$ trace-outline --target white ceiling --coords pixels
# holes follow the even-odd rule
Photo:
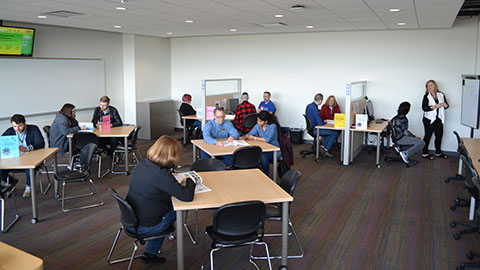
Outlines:
[[[218,35],[329,31],[378,30],[390,29],[447,28],[451,27],[464,0],[134,0],[125,0],[124,5],[118,0],[0,0],[0,20],[24,22],[128,33],[167,37]],[[64,10],[82,13],[89,15],[67,18],[49,16],[45,19],[36,18],[41,13]],[[256,24],[284,22],[288,26],[264,28]],[[307,6],[305,11],[292,11],[289,7],[296,4]],[[401,12],[389,12],[389,8],[400,8]],[[117,6],[127,7],[126,11],[115,10]],[[284,18],[274,18],[275,14],[283,14]],[[121,25],[122,29],[115,29],[114,25]],[[405,22],[404,27],[396,24],[400,22]],[[193,20],[195,23],[186,23],[185,20]],[[315,26],[307,30],[306,26]],[[167,36],[167,31],[174,34]],[[232,33],[230,29],[238,29]]]

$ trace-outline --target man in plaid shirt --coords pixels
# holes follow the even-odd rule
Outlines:
[[[254,105],[248,102],[249,96],[247,92],[243,92],[241,98],[242,103],[238,105],[235,111],[235,125],[240,132],[243,133],[250,131],[249,127],[248,129],[244,127],[243,126],[243,121],[245,116],[252,113],[256,113],[256,109]]]

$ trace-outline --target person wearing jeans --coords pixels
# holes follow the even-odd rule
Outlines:
[[[326,124],[320,117],[319,113],[318,106],[320,106],[323,101],[323,94],[317,93],[314,98],[314,102],[310,103],[306,108],[305,114],[310,120],[314,129],[313,133],[315,137],[317,134],[317,130],[314,126],[321,126]],[[328,157],[333,157],[334,155],[330,151],[340,132],[334,130],[330,130],[320,129],[319,134],[325,137],[320,148],[322,154]]]
[[[425,146],[425,142],[418,137],[411,133],[408,129],[408,120],[406,116],[410,110],[411,104],[408,102],[402,102],[399,107],[397,111],[397,115],[391,120],[394,130],[392,135],[397,144],[402,145],[410,145],[412,146],[403,151],[399,151],[399,153],[404,162],[408,164],[409,162],[409,157],[415,153],[420,151]]]

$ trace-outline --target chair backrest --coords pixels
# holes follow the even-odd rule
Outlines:
[[[234,151],[232,159],[232,166],[230,166],[234,169],[245,169],[258,168],[261,162],[262,150],[259,146],[246,146],[237,149]]]
[[[179,116],[179,120],[181,124],[182,127],[183,125],[183,121],[182,117],[184,116],[180,109],[177,109]]]
[[[80,152],[80,162],[82,167],[82,171],[86,171],[86,170],[90,171],[90,167],[92,158],[97,149],[97,145],[92,143],[89,143],[82,148]]]
[[[217,159],[199,159],[192,164],[191,169],[192,170],[197,172],[216,171],[222,171],[226,170],[226,165],[221,161]]]
[[[457,142],[459,145],[460,143],[464,144],[463,140],[460,136],[456,131],[453,131],[454,135],[456,136]]]
[[[124,199],[120,197],[116,191],[112,188],[111,187],[108,191],[111,196],[117,201],[121,214],[121,222],[125,228],[135,228],[136,231],[136,229],[138,224],[138,220],[136,216],[135,212],[129,203]],[[135,230],[135,234],[137,233]]]
[[[91,132],[78,132],[73,134],[73,147],[74,145],[75,149],[80,150],[85,146],[90,143],[92,143],[98,146],[99,144],[99,140],[96,134],[95,134]]]
[[[247,129],[251,129],[256,125],[257,121],[257,115],[256,113],[253,113],[246,115],[243,120],[243,127]]]
[[[280,187],[283,189],[292,196],[293,196],[296,186],[301,176],[301,174],[298,170],[292,169],[291,169],[286,172],[282,178],[280,183]]]
[[[473,164],[472,159],[465,146],[463,143],[459,143],[458,146],[457,150],[460,155],[460,157],[463,156],[465,157],[469,164]]]
[[[480,188],[478,181],[478,174],[476,170],[475,170],[471,161],[467,156],[461,155],[460,158],[462,160],[464,176],[465,176],[465,185],[473,196],[478,197],[478,192]],[[472,189],[474,189],[473,191],[472,193]]]
[[[213,219],[213,230],[217,233],[229,236],[237,236],[248,235],[257,232],[260,228],[262,237],[263,233],[266,207],[262,201],[246,201],[244,202],[239,202],[225,205],[216,210]]]
[[[141,126],[137,126],[132,133],[131,143],[131,147],[133,148],[137,147],[136,146],[138,135],[139,130],[143,127]]]
[[[387,130],[387,136],[390,136],[394,144],[395,142],[396,144],[395,134],[394,136],[395,131],[394,129],[394,125],[392,121],[388,121]]]
[[[311,121],[306,114],[303,114],[304,117],[306,122],[306,127],[307,133],[311,136],[315,138],[313,131],[314,129],[313,130],[313,125]]]
[[[51,126],[47,125],[43,127],[43,131],[44,131],[47,137],[48,147],[50,143],[50,141],[49,143],[50,135],[50,130]]]

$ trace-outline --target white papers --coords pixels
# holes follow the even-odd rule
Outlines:
[[[225,114],[225,119],[229,121],[231,121],[235,119],[235,115],[227,114],[226,116]]]
[[[224,146],[249,146],[249,144],[244,140],[234,140],[230,142],[225,141],[224,144]]]
[[[328,119],[324,121],[328,124],[334,124],[334,120]]]
[[[203,184],[197,184],[195,188],[195,194],[197,194],[211,191],[212,190]]]
[[[365,114],[356,114],[356,122],[355,129],[364,130],[368,129],[367,128],[368,122],[368,116]]]
[[[176,179],[178,180],[182,180],[186,178],[190,178],[194,181],[196,185],[195,190],[195,194],[207,192],[211,191],[211,189],[206,186],[202,183],[202,178],[194,171],[190,171],[182,173],[177,173],[173,174]]]
[[[88,128],[86,129],[93,131],[94,129],[93,123],[91,122],[79,122],[79,125],[80,127],[85,126]]]

